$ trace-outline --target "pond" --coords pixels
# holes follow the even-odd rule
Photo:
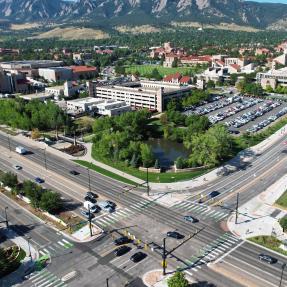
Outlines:
[[[187,158],[189,156],[190,152],[189,150],[185,148],[183,144],[164,139],[149,139],[146,143],[151,146],[155,156],[159,161],[160,166],[166,168],[167,168],[174,164],[174,161],[179,157]]]

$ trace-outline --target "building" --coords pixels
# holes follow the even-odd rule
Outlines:
[[[1,62],[0,65],[0,69],[1,67],[4,71],[11,72],[15,73],[16,72],[25,74],[32,77],[34,76],[38,76],[38,69],[41,68],[59,67],[63,65],[63,61],[43,60],[32,60],[28,61],[21,61]]]
[[[190,55],[192,56],[184,56],[179,59],[181,63],[181,64],[186,65],[195,65],[210,64],[212,61],[212,57],[208,55],[200,56],[194,55]]]
[[[83,85],[79,85],[75,82],[70,81],[66,81],[63,85],[51,87],[46,87],[45,89],[45,93],[49,95],[53,95],[55,99],[59,100],[62,97],[71,97],[77,94],[78,92],[79,94],[81,90],[84,90],[84,86]]]
[[[255,52],[256,57],[258,55],[266,55],[266,56],[272,53],[271,52],[269,49],[265,48],[257,48]]]
[[[186,50],[182,48],[180,48],[174,47],[172,43],[171,42],[167,42],[165,43],[164,43],[163,47],[154,47],[150,48],[151,52],[150,53],[150,57],[154,59],[154,58],[166,56],[164,57],[166,58],[168,54],[172,54],[178,57],[180,57],[186,55]]]
[[[174,83],[178,84],[178,83],[183,85],[187,85],[191,83],[191,77],[187,76],[182,76],[178,71],[177,73],[169,75],[168,75],[165,77],[164,77],[163,81],[166,82],[170,83]]]
[[[0,54],[1,56],[5,55],[16,56],[20,54],[20,50],[18,49],[12,49],[4,48],[0,48]]]
[[[50,82],[67,81],[69,81],[73,79],[73,73],[71,68],[63,67],[54,67],[52,68],[40,68],[39,71],[39,76]]]
[[[72,70],[73,74],[73,78],[74,80],[83,79],[91,79],[97,77],[98,74],[97,69],[96,67],[82,66],[70,66],[70,67]]]
[[[77,99],[69,101],[66,102],[66,110],[68,114],[75,115],[80,115],[86,113],[92,113],[101,115],[106,116],[112,116],[119,115],[125,112],[131,111],[131,107],[124,102],[125,101],[105,100],[101,99],[92,97],[87,97],[89,98]]]
[[[73,59],[75,62],[80,61],[84,61],[91,60],[92,58],[92,54],[87,52],[82,52],[78,53],[73,53]]]
[[[223,66],[224,67],[210,67],[200,74],[197,75],[197,79],[206,82],[211,81],[209,80],[216,82],[220,81],[224,81],[227,78],[229,78],[229,71],[227,67]],[[201,82],[200,82],[201,84],[203,83]]]
[[[284,50],[283,54],[273,59],[272,64],[272,69],[276,69],[277,64],[278,65],[287,66],[287,46]]]
[[[269,85],[270,86],[274,89],[279,85],[283,86],[287,86],[287,67],[277,70],[272,69],[265,73],[257,73],[257,82],[261,84],[262,88],[266,89]]]
[[[30,86],[25,74],[20,73],[16,73],[6,72],[2,70],[4,69],[0,69],[0,92],[3,93],[20,93],[25,94],[29,92]]]
[[[38,100],[44,102],[44,101],[53,99],[54,97],[55,96],[44,93],[32,93],[34,94],[30,94],[20,95],[19,97],[27,101],[36,100]]]
[[[247,58],[231,58],[229,57],[224,59],[225,65],[225,66],[234,65],[239,65],[237,66],[242,67],[248,64],[247,60],[245,59]]]
[[[101,86],[96,82],[91,81],[87,83],[90,97],[95,97],[103,99],[112,99],[116,101],[125,101],[129,105],[134,108],[147,108],[152,111],[156,111],[161,112],[165,109],[166,103],[170,100],[184,97],[190,94],[191,88],[190,86],[184,86],[179,83],[171,83],[160,81],[146,81],[130,82],[120,85]]]

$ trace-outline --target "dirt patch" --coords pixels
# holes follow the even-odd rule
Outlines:
[[[85,154],[86,150],[84,146],[80,145],[70,145],[69,147],[62,149],[59,150],[70,155],[78,157],[76,156],[83,156]]]
[[[40,34],[30,38],[36,39],[55,38],[59,38],[67,40],[82,40],[91,39],[95,40],[100,39],[105,39],[110,37],[109,34],[103,31],[98,29],[84,28],[69,27],[65,28],[60,28],[58,27],[48,31]]]
[[[39,28],[40,26],[40,24],[38,23],[25,23],[21,24],[11,24],[10,29],[13,30],[17,31],[20,30],[24,30],[28,29]]]
[[[123,33],[139,34],[148,33],[156,33],[161,31],[161,29],[155,27],[150,25],[134,26],[130,26],[124,25],[126,26],[117,26],[115,29],[120,32]]]

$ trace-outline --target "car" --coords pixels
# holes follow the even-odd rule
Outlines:
[[[134,254],[130,257],[130,260],[135,263],[137,263],[141,261],[142,260],[148,256],[144,253],[140,251],[141,252],[138,252]]]
[[[207,197],[212,198],[216,197],[221,194],[219,193],[221,192],[215,191],[213,191],[207,195],[209,196]]]
[[[260,261],[263,261],[269,264],[273,264],[277,263],[278,260],[275,258],[269,255],[263,254],[259,254],[258,258],[259,258]]]
[[[186,215],[188,216],[184,216],[184,220],[188,222],[195,223],[199,221],[199,220],[190,215]]]
[[[80,212],[85,218],[90,219],[94,218],[94,216],[91,212],[89,215],[89,212],[85,210],[81,210],[81,212]]]
[[[175,231],[171,231],[167,232],[166,236],[167,234],[167,238],[168,237],[176,239],[183,239],[185,236]]]
[[[92,203],[94,204],[98,201],[94,198],[90,198],[92,197],[85,196],[84,200],[87,201],[91,202]]]
[[[131,247],[125,245],[123,246],[122,246],[114,250],[114,254],[117,256],[121,256],[127,253],[131,250]]]
[[[74,176],[81,174],[77,171],[75,170],[71,170],[68,172],[72,175],[76,175]]]
[[[44,179],[40,178],[41,177],[36,177],[35,180],[36,183],[41,184],[45,182]]]
[[[98,195],[95,193],[90,191],[86,193],[86,196],[92,198],[98,198]]]
[[[108,200],[106,202],[110,207],[115,208],[116,206],[117,205],[113,202]]]
[[[118,238],[114,241],[115,245],[121,245],[126,244],[131,242],[131,239],[127,238],[129,237],[124,236],[119,238]]]
[[[18,165],[13,165],[13,168],[17,170],[21,170],[22,168],[22,166]]]

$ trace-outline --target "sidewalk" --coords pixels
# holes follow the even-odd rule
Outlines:
[[[0,280],[0,287],[4,287],[15,286],[22,283],[23,279],[22,278],[25,274],[26,270],[33,266],[34,261],[38,259],[39,255],[37,251],[30,242],[28,244],[28,240],[24,237],[20,236],[15,232],[12,230],[7,230],[6,228],[2,228],[1,231],[5,236],[15,244],[22,248],[25,251],[26,255],[25,259],[23,260],[21,265],[17,270],[1,279]],[[30,256],[31,253],[31,258]]]
[[[275,236],[280,240],[287,240],[287,234],[283,232],[283,230],[278,221],[287,214],[287,211],[278,209],[273,205],[276,201],[287,189],[287,175],[286,175],[268,188],[262,193],[251,200],[239,208],[238,223],[239,224],[235,224],[235,214],[230,217],[227,222],[227,225],[230,231],[243,239],[250,237],[260,236],[267,235],[271,235]]]
[[[287,135],[287,124],[285,126],[269,137],[257,145],[242,151],[234,158],[232,159],[223,166],[217,168],[206,174],[192,180],[172,183],[150,183],[150,187],[151,191],[155,191],[158,193],[172,191],[185,191],[194,188],[199,187],[215,180],[221,176],[225,172],[231,172],[239,168],[242,163],[251,161],[258,155],[262,153],[267,149],[272,146],[275,142],[283,137]],[[82,157],[74,157],[59,151],[53,148],[48,146],[42,142],[37,142],[30,139],[21,135],[17,135],[16,138],[25,145],[25,143],[39,149],[45,149],[46,147],[47,152],[57,155],[68,160],[73,160],[78,159],[87,161],[92,163],[109,171],[126,178],[131,180],[139,184],[146,182],[133,176],[123,172],[103,163],[97,161],[92,158],[91,154],[92,144],[90,143],[85,144],[87,150],[87,154]],[[4,133],[0,131],[0,133],[6,134]]]

